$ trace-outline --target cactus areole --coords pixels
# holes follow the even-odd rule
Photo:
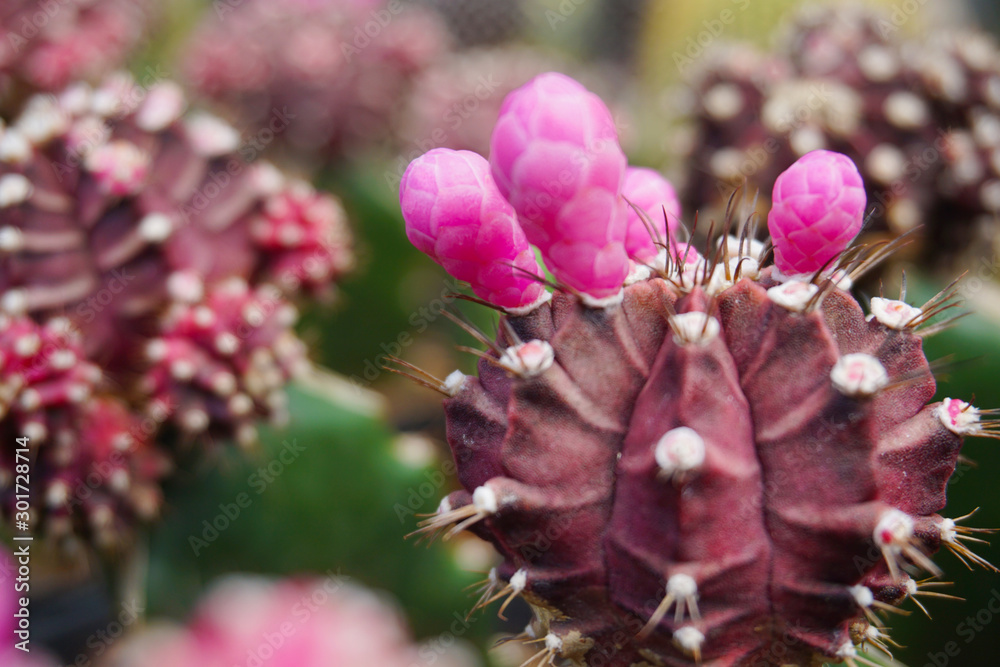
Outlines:
[[[989,414],[955,398],[929,405],[936,387],[920,339],[944,325],[935,319],[955,292],[946,291],[920,308],[881,297],[868,316],[845,287],[885,254],[883,248],[849,247],[865,213],[864,190],[854,166],[842,155],[822,151],[803,157],[776,186],[769,226],[779,267],[765,265],[769,255],[742,225],[735,237],[710,242],[702,253],[649,224],[662,252],[654,263],[627,256],[618,145],[608,145],[608,111],[576,83],[548,73],[511,94],[498,121],[490,159],[496,186],[480,168],[461,190],[445,172],[425,169],[419,157],[401,186],[404,217],[417,245],[448,269],[457,232],[481,246],[471,285],[479,295],[502,294],[500,333],[480,360],[478,376],[418,377],[444,394],[449,437],[463,490],[451,493],[417,531],[431,536],[469,530],[492,543],[504,560],[483,584],[479,606],[521,595],[535,611],[524,637],[537,652],[527,665],[644,666],[869,664],[888,644],[883,613],[929,592],[941,572],[928,555],[944,545],[961,559],[992,567],[962,543],[980,530],[938,516],[965,435],[998,436]],[[524,238],[538,247],[559,283],[549,299],[539,298],[536,282],[522,280]],[[667,202],[643,213],[663,217]]]

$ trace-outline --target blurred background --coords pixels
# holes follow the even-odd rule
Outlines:
[[[134,488],[148,481],[148,495],[86,507],[84,524],[59,508],[69,466],[56,457],[37,468],[33,483],[44,486],[45,516],[33,517],[50,536],[33,544],[32,643],[61,665],[101,664],[110,655],[128,665],[128,637],[147,627],[211,624],[213,584],[234,573],[326,581],[346,577],[376,592],[386,614],[402,617],[400,633],[427,664],[518,666],[527,656],[510,644],[488,650],[500,638],[523,630],[528,606],[515,600],[502,622],[491,609],[466,617],[478,597],[474,587],[494,564],[492,549],[470,536],[420,547],[403,538],[457,483],[446,446],[440,396],[382,368],[396,355],[442,378],[456,368],[473,373],[475,358],[455,346],[479,344],[441,313],[447,306],[489,332],[496,331],[493,311],[454,298],[463,289],[407,242],[398,205],[398,183],[409,160],[437,145],[485,152],[502,97],[540,72],[557,69],[582,81],[612,107],[629,161],[663,170],[682,193],[685,220],[718,214],[732,189],[744,181],[767,197],[775,176],[797,156],[818,146],[849,152],[863,170],[876,211],[867,233],[886,239],[910,232],[914,241],[859,291],[895,295],[905,269],[912,303],[921,302],[967,271],[960,293],[972,315],[925,343],[929,360],[943,360],[938,396],[974,396],[977,406],[1000,406],[1000,245],[996,231],[1000,194],[1000,62],[992,35],[1000,28],[1000,11],[991,0],[890,0],[861,4],[742,0],[389,0],[136,0],[5,0],[0,11],[0,113],[6,129],[0,140],[0,175],[0,298],[5,310],[41,321],[103,303],[99,289],[67,295],[89,269],[104,277],[123,267],[139,276],[127,289],[80,331],[79,356],[93,360],[116,389],[100,396],[139,417],[157,414],[157,462],[128,460]],[[939,558],[963,603],[931,599],[929,613],[891,618],[897,659],[907,665],[993,665],[1000,650],[990,599],[1000,600],[1000,578],[944,553]],[[196,384],[200,341],[187,333],[207,307],[219,321],[248,303],[283,324],[230,372],[253,400],[251,409]],[[994,482],[1000,454],[988,440],[971,439],[950,486],[947,517],[981,508],[974,525],[1000,527],[1000,495]],[[269,166],[242,173],[241,195],[187,204],[203,233],[167,239],[158,198],[187,179],[225,173],[230,158]],[[120,151],[83,151],[89,130],[160,147],[150,163]],[[139,90],[133,108],[94,119],[72,107],[85,80],[89,103]],[[250,294],[212,291],[216,263],[231,262]],[[18,180],[3,175],[26,175],[47,200],[27,212]],[[0,416],[5,449],[35,416]],[[39,166],[56,140],[68,178]],[[110,416],[91,412],[80,422],[107,432]],[[74,118],[68,126],[50,118],[53,98]],[[252,292],[290,275],[279,296]],[[86,239],[64,234],[75,216],[84,221]],[[131,198],[127,210],[107,202],[117,187]],[[139,187],[129,179],[146,169],[157,185]],[[132,73],[127,85],[107,77],[120,69]],[[258,375],[274,380],[257,400]],[[264,595],[291,595],[253,580]],[[250,376],[264,356],[275,367]],[[177,371],[178,351],[194,370]],[[170,134],[183,115],[187,135]],[[4,455],[5,487],[13,466]],[[980,553],[996,563],[995,548]]]

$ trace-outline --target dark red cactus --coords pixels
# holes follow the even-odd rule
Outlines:
[[[178,85],[162,80],[143,90],[128,75],[115,75],[95,87],[76,83],[55,96],[30,97],[16,121],[0,128],[0,316],[13,323],[0,325],[0,436],[29,436],[41,462],[53,462],[39,476],[38,526],[80,526],[92,512],[73,513],[75,500],[100,497],[85,482],[106,467],[107,442],[118,441],[111,426],[133,420],[146,427],[131,440],[150,440],[167,417],[187,437],[252,440],[259,418],[281,419],[285,413],[281,388],[304,363],[303,345],[293,334],[295,311],[285,300],[304,292],[328,292],[353,260],[348,230],[340,203],[303,182],[288,181],[276,168],[262,162],[247,164],[236,129],[207,114],[185,114],[186,101]],[[159,476],[130,452],[122,461],[136,461],[129,484],[116,472],[113,491],[134,503],[105,503],[91,522],[92,534],[106,542],[119,526],[155,513],[157,492],[144,482]],[[56,326],[67,349],[56,348],[25,368],[22,356],[55,335]],[[101,408],[83,409],[89,396],[115,395]],[[13,495],[13,477],[0,474],[0,496]],[[123,405],[148,419],[114,413]]]
[[[956,399],[928,405],[936,387],[920,339],[941,326],[932,322],[954,293],[946,291],[921,308],[879,297],[867,316],[846,287],[885,253],[846,246],[860,224],[865,202],[831,183],[848,182],[858,172],[845,156],[818,151],[786,171],[796,187],[775,188],[770,227],[777,255],[806,257],[791,278],[770,267],[759,269],[767,253],[749,255],[748,231],[700,257],[692,249],[670,243],[666,264],[649,279],[630,277],[618,299],[600,303],[560,290],[525,314],[508,310],[475,378],[454,374],[441,384],[451,444],[463,489],[448,496],[418,532],[449,536],[466,528],[494,544],[504,563],[486,580],[478,606],[521,595],[536,612],[525,636],[541,643],[529,665],[635,666],[708,664],[713,666],[870,664],[858,651],[887,641],[879,611],[922,593],[917,572],[941,573],[928,555],[942,546],[988,567],[960,541],[974,532],[938,515],[965,435],[999,436],[976,408]],[[441,191],[434,210],[446,211],[464,201]],[[565,115],[585,113],[566,102]],[[419,216],[410,212],[407,224],[422,224]]]
[[[152,366],[143,379],[143,389],[151,398],[150,405],[170,415],[186,434],[211,433],[222,436],[233,434],[242,445],[256,444],[256,422],[263,417],[282,422],[286,418],[284,388],[289,379],[307,367],[304,345],[294,334],[291,328],[297,318],[296,310],[283,299],[276,288],[261,287],[253,290],[242,280],[234,278],[205,290],[194,275],[175,275],[172,286],[177,293],[189,292],[191,297],[187,303],[179,301],[164,316],[160,336],[146,344],[146,354]]]
[[[724,201],[733,188],[745,183],[765,196],[788,163],[811,150],[826,148],[846,153],[857,163],[867,182],[868,195],[875,212],[868,228],[897,235],[919,229],[924,261],[942,264],[981,252],[996,236],[994,221],[1000,206],[1000,84],[1000,56],[995,41],[984,33],[969,30],[927,33],[914,40],[888,29],[891,17],[869,6],[836,4],[806,8],[796,17],[776,51],[761,54],[748,47],[711,47],[690,82],[693,103],[682,197],[686,205],[703,213]]]
[[[0,435],[11,444],[18,438],[25,438],[34,458],[31,470],[32,514],[28,523],[48,535],[62,537],[74,531],[106,547],[117,542],[124,529],[137,518],[147,520],[157,515],[160,505],[159,479],[167,472],[167,459],[149,443],[162,413],[146,423],[134,416],[125,403],[106,394],[101,369],[85,360],[80,338],[67,319],[52,319],[42,327],[26,317],[10,317],[0,314]],[[13,445],[0,451],[0,504],[5,514],[14,515],[15,494],[25,492],[14,485],[18,462]]]

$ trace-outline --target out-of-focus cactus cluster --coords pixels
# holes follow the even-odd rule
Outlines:
[[[39,2],[35,0],[6,0],[0,7],[0,32],[4,37],[0,45],[0,101],[15,85],[30,91],[56,91],[76,80],[98,77],[121,66],[144,34],[152,18],[154,3],[144,0],[60,0],[56,2]]]
[[[864,174],[873,211],[871,227],[899,235],[921,226],[926,257],[938,263],[952,261],[969,247],[993,242],[997,237],[995,220],[1000,207],[1000,52],[990,36],[970,30],[940,31],[908,38],[889,16],[870,8],[851,5],[803,10],[787,29],[774,53],[762,53],[744,45],[713,46],[697,64],[691,81],[689,143],[683,190],[684,204],[705,214],[718,210],[733,188],[745,182],[766,197],[785,164],[814,149],[831,149],[850,155]]]
[[[449,645],[418,647],[413,641],[403,619],[393,607],[375,594],[344,578],[311,579],[272,581],[257,577],[233,576],[216,584],[200,604],[187,627],[155,626],[134,636],[116,648],[104,664],[110,667],[218,667],[257,662],[278,667],[474,667],[478,664],[468,651],[452,640]]]
[[[0,399],[0,430],[8,440],[25,434],[39,455],[33,485],[39,522],[63,535],[72,527],[110,542],[134,513],[148,519],[160,505],[154,481],[165,471],[165,453],[153,454],[157,434],[167,425],[184,440],[210,436],[252,444],[256,419],[284,416],[283,385],[306,365],[304,347],[292,331],[297,312],[287,300],[303,292],[327,293],[352,263],[350,235],[340,203],[303,182],[290,180],[266,162],[249,163],[238,131],[212,115],[188,111],[185,96],[177,85],[164,79],[141,85],[125,74],[111,75],[97,85],[74,83],[54,96],[41,94],[28,100],[18,118],[0,130],[0,297],[0,364],[4,369]],[[5,509],[10,510],[12,463],[5,454],[1,478]]]
[[[496,340],[466,324],[484,345],[476,378],[456,371],[442,380],[408,364],[415,380],[444,394],[449,437],[463,489],[447,496],[416,533],[447,538],[468,529],[494,544],[504,561],[484,579],[477,608],[522,597],[535,613],[521,637],[535,651],[524,665],[682,665],[873,664],[864,653],[884,655],[890,643],[882,612],[934,591],[919,573],[941,574],[929,555],[944,546],[964,561],[991,566],[964,544],[984,531],[938,515],[965,436],[1000,437],[993,414],[951,397],[930,405],[936,386],[921,340],[949,323],[939,321],[955,292],[946,291],[919,307],[888,298],[873,298],[868,315],[847,289],[893,248],[851,244],[861,228],[867,204],[863,178],[847,155],[824,150],[809,152],[776,177],[768,219],[770,245],[754,240],[752,223],[727,221],[701,253],[683,236],[673,189],[655,172],[628,168],[607,107],[565,75],[543,74],[507,96],[492,136],[490,158],[438,148],[412,162],[400,186],[403,213],[411,241],[502,314]],[[527,243],[535,244],[557,283],[551,293]]]
[[[326,158],[378,143],[391,135],[414,77],[444,52],[448,42],[447,30],[435,12],[402,3],[364,0],[296,0],[278,3],[267,0],[248,0],[233,6],[221,5],[218,11],[208,12],[187,49],[184,68],[187,81],[202,95],[228,110],[240,124],[263,133],[301,155]]]
[[[448,55],[426,70],[417,78],[407,111],[399,129],[404,146],[414,146],[423,153],[434,147],[473,151],[483,154],[488,152],[490,135],[503,101],[510,92],[544,71],[564,70],[566,65],[553,56],[537,49],[521,46],[473,49]]]

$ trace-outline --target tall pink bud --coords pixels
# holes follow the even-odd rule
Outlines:
[[[773,191],[773,205],[768,217],[768,225],[774,248],[775,263],[780,271],[787,275],[815,272],[843,251],[861,229],[867,200],[862,177],[851,159],[842,154],[818,149],[803,156],[777,178]]]
[[[516,209],[529,241],[539,247],[551,272],[565,285],[597,300],[617,295],[630,268],[625,248],[626,228],[626,207],[621,194],[626,164],[611,113],[601,100],[574,80],[556,72],[538,76],[506,97],[491,139],[490,165],[500,191]]]
[[[627,211],[627,225],[626,248],[629,256],[643,262],[652,263],[662,247],[675,238],[675,232],[680,224],[681,207],[675,190],[671,183],[655,170],[637,167],[627,167],[622,193],[631,204],[646,214],[648,221],[644,220],[630,205]],[[652,230],[648,225],[652,222]]]
[[[513,209],[500,193],[490,173],[490,166],[484,158],[474,152],[437,148],[415,159],[406,170],[400,186],[400,200],[408,238],[420,250],[428,255],[455,277],[469,283],[476,294],[487,301],[511,311],[529,309],[549,296],[533,277],[543,275]]]

